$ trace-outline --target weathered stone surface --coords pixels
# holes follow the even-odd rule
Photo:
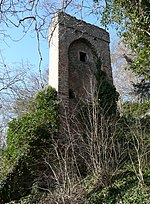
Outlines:
[[[102,29],[98,27],[77,19],[65,13],[61,12],[55,15],[53,22],[51,26],[49,36],[50,56],[49,79],[49,84],[55,88],[58,92],[58,96],[63,100],[65,106],[69,106],[69,94],[70,96],[70,100],[74,98],[79,99],[87,99],[92,96],[95,84],[95,79],[94,74],[96,71],[96,65],[99,58],[102,60],[102,69],[107,73],[108,79],[112,84],[112,74],[110,57],[109,42],[110,42],[109,33]]]

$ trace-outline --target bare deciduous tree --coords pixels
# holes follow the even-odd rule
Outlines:
[[[44,165],[48,167],[48,171],[43,172],[42,178],[46,176],[47,186],[45,190],[49,192],[48,196],[45,201],[52,203],[69,203],[78,204],[83,202],[84,198],[87,194],[85,184],[85,180],[86,175],[91,175],[95,179],[94,182],[95,188],[109,185],[113,176],[123,165],[127,154],[126,147],[126,142],[125,144],[122,137],[122,129],[118,129],[119,119],[114,117],[108,117],[102,109],[100,108],[98,99],[95,95],[94,87],[90,89],[93,91],[87,101],[80,101],[71,109],[71,113],[69,115],[67,110],[63,111],[61,128],[59,130],[58,138],[52,142],[53,146],[52,150],[45,150],[45,155],[43,159]],[[54,183],[54,189],[50,186]]]
[[[20,117],[27,113],[31,111],[32,107],[29,106],[29,102],[33,99],[36,93],[40,90],[41,86],[39,78],[38,73],[32,72],[31,69],[34,69],[32,65],[27,62],[28,63],[17,63],[11,67],[6,65],[8,64],[3,59],[0,65],[0,120],[1,124],[0,128],[1,136],[1,142],[2,140],[5,144],[5,137],[7,129],[8,123],[14,118]],[[48,77],[46,72],[44,75],[44,83],[46,86],[47,82]]]
[[[133,81],[135,84],[138,80],[138,79],[135,74],[131,71],[129,70],[130,60],[131,62],[134,58],[134,54],[129,50],[127,46],[125,46],[121,41],[117,41],[113,44],[111,57],[112,61],[113,73],[114,83],[118,92],[119,92],[121,99],[122,102],[126,100],[134,101],[136,100],[136,96],[133,93]]]

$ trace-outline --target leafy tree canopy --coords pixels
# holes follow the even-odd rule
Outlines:
[[[149,86],[150,72],[150,57],[149,59],[150,53],[150,28],[149,24],[150,20],[150,1],[148,0],[105,0],[105,6],[102,12],[102,19],[101,21],[103,25],[114,24],[118,30],[118,32],[122,38],[125,44],[127,44],[132,51],[135,55],[134,61],[132,62],[130,67],[133,72],[137,74],[140,78],[141,79],[141,83],[140,83],[135,86],[136,90],[136,93],[139,94],[143,91],[144,91],[148,94],[141,94],[141,97],[148,98],[150,85]],[[95,0],[94,2],[100,5],[101,5],[101,1]]]

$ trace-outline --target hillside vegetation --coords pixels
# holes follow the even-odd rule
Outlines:
[[[72,127],[60,133],[59,131],[60,123],[58,108],[59,104],[56,91],[49,86],[39,92],[30,104],[33,107],[31,112],[18,119],[13,120],[9,125],[7,136],[7,146],[2,153],[0,175],[0,192],[1,204],[6,203],[66,203],[81,204],[100,203],[148,203],[150,194],[149,187],[150,182],[149,167],[149,117],[134,117],[135,109],[134,114],[125,107],[126,112],[121,118],[116,111],[104,111],[100,98],[94,99],[89,104],[82,102],[79,104],[78,111],[75,116],[71,120]],[[102,92],[97,94],[102,97]],[[69,119],[66,115],[65,122]]]

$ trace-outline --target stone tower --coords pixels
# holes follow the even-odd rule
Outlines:
[[[101,59],[102,63],[101,69],[106,72],[109,82],[112,83],[112,74],[110,56],[109,44],[110,40],[109,35],[105,30],[98,27],[77,19],[63,12],[58,12],[55,16],[51,25],[50,29],[49,38],[50,54],[49,77],[49,84],[57,90],[59,98],[61,99],[66,107],[69,106],[69,101],[74,98],[79,99],[87,99],[92,95],[92,91],[95,83],[95,79],[94,74],[96,70],[96,66],[98,59]]]

